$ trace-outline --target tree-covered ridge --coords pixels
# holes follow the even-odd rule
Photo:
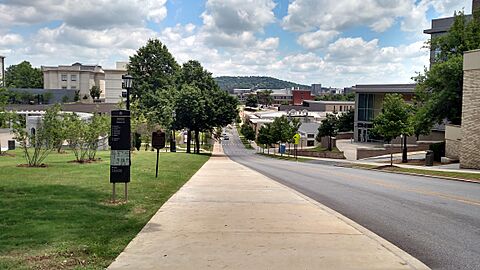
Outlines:
[[[299,87],[303,89],[310,89],[310,86],[298,84],[293,82],[285,81],[275,78],[263,76],[223,76],[219,77],[216,77],[215,80],[222,90],[231,91],[236,88],[245,89],[253,88],[254,89],[279,89],[284,88]]]

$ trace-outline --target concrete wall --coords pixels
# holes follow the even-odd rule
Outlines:
[[[462,135],[460,159],[460,168],[480,169],[480,124],[479,126],[480,117],[480,50],[473,51],[466,52],[464,56],[464,76],[463,95],[462,118]]]
[[[462,130],[460,126],[452,125],[446,125],[445,137],[446,147],[446,157],[451,159],[458,160],[460,156],[461,141],[462,135]]]
[[[358,160],[371,157],[375,157],[390,154],[391,152],[396,153],[402,153],[402,149],[399,145],[394,145],[392,149],[388,146],[384,148],[357,148],[357,154],[356,156]],[[419,141],[418,145],[414,146],[408,146],[408,151],[410,152],[419,151],[423,151],[428,150],[431,143],[426,142],[424,143],[420,143]]]
[[[121,97],[123,89],[122,88],[122,75],[126,74],[126,70],[105,70],[105,102],[108,103],[117,103],[121,101]]]

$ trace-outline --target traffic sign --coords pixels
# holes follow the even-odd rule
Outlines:
[[[293,136],[294,142],[295,146],[296,145],[300,144],[300,141],[301,137],[299,133],[297,133]]]

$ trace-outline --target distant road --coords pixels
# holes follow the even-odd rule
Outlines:
[[[331,163],[304,163],[278,160],[257,155],[254,150],[246,150],[240,141],[237,133],[234,129],[229,141],[223,141],[224,152],[232,159],[296,190],[348,217],[396,245],[434,269],[480,269],[480,184],[444,180],[432,178],[401,175],[364,170],[338,167]]]

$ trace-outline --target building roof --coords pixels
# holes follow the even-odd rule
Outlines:
[[[355,101],[322,101],[308,100],[304,100],[305,103],[321,104],[332,105],[355,105]]]
[[[321,124],[320,123],[310,122],[305,122],[307,123],[302,123],[300,127],[299,128],[299,132],[309,134],[317,134],[318,132],[318,128],[319,128]]]
[[[433,19],[432,22],[432,27],[433,28],[424,30],[425,35],[426,34],[435,34],[444,33],[448,32],[452,25],[453,25],[455,18],[453,17],[447,17],[445,18]],[[473,16],[471,15],[465,15],[467,20],[469,20],[473,18]]]
[[[414,93],[416,85],[417,84],[380,84],[376,85],[356,85],[355,88],[355,92],[360,93]]]

